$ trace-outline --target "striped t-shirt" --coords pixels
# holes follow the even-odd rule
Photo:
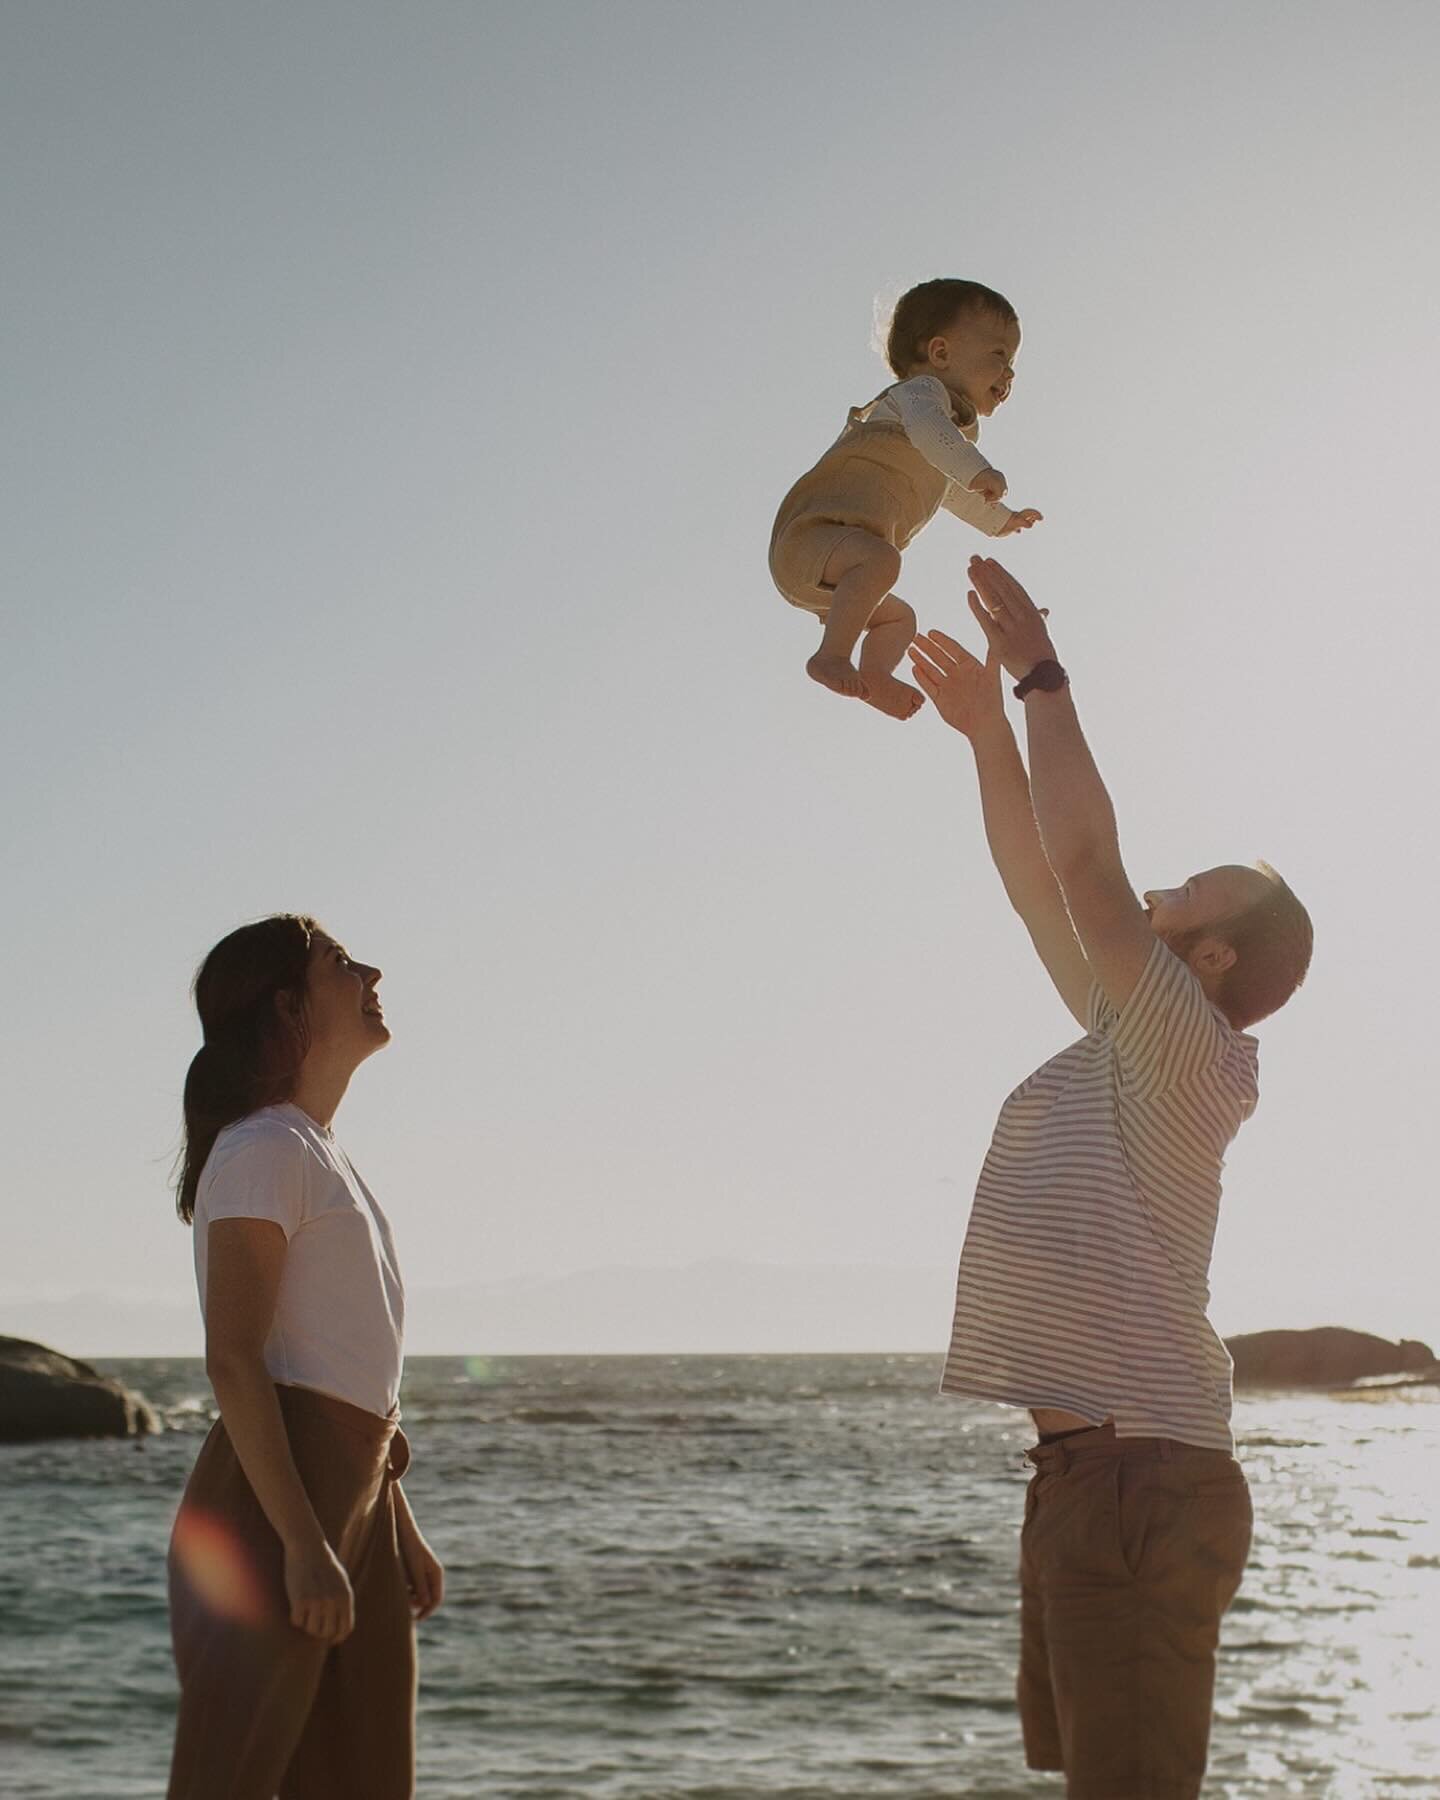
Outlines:
[[[1230,1026],[1189,969],[1159,938],[1123,1011],[1091,987],[1088,1035],[1043,1065],[1004,1102],[979,1181],[961,1256],[952,1336],[941,1389],[1023,1408],[1061,1408],[1098,1423],[1113,1415],[1117,1436],[1162,1436],[1231,1453],[1232,1359],[1207,1319],[1209,1265],[1219,1205],[1224,1152],[1259,1100],[1256,1040]]]

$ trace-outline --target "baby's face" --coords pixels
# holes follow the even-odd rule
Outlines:
[[[1021,336],[1019,326],[987,313],[962,315],[947,332],[930,341],[930,365],[952,391],[962,393],[980,417],[989,417],[1009,395]]]

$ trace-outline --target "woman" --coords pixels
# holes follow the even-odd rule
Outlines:
[[[444,1572],[416,1526],[400,1483],[410,1451],[397,1425],[404,1296],[388,1222],[333,1135],[330,1124],[356,1067],[390,1040],[376,991],[382,971],[356,961],[310,917],[282,914],[236,929],[205,957],[194,986],[205,1041],[187,1073],[178,1213],[194,1226],[195,1265],[206,1332],[206,1368],[220,1409],[182,1499],[169,1554],[171,1620],[181,1697],[168,1800],[408,1800],[414,1791],[415,1623],[441,1604]]]

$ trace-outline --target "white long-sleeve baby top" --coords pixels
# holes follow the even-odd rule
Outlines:
[[[884,421],[898,424],[915,450],[949,480],[941,506],[989,535],[998,535],[1012,516],[1012,510],[971,490],[969,484],[980,473],[994,467],[977,447],[978,423],[962,428],[954,419],[950,394],[938,377],[922,373],[892,385],[851,417],[863,422]]]

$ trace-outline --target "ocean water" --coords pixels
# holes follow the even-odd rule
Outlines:
[[[740,1800],[938,1800],[1057,1795],[1062,1780],[1024,1771],[1012,1688],[1018,1631],[1015,1570],[1028,1422],[1013,1412],[938,1398],[935,1357],[416,1358],[408,1367],[402,1406],[416,1454],[406,1491],[448,1572],[448,1604],[421,1628],[420,1784],[425,1800]],[[1207,1796],[1440,1796],[1440,1389],[1241,1398],[1236,1427],[1258,1514],[1250,1570],[1225,1626]],[[173,1510],[212,1414],[200,1364],[151,1361],[105,1364],[161,1408],[168,1429],[157,1440],[0,1447],[0,1792],[6,1800],[124,1800],[163,1795],[176,1695],[167,1634],[163,1556]]]

